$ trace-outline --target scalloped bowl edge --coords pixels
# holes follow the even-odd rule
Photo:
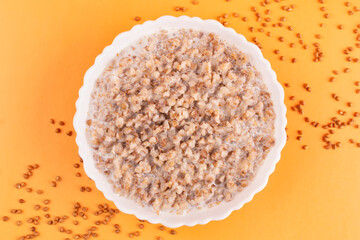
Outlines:
[[[229,216],[232,211],[240,209],[244,204],[252,200],[255,194],[262,190],[266,186],[269,177],[275,169],[275,165],[279,161],[282,150],[286,142],[286,135],[285,128],[287,123],[286,114],[286,108],[284,102],[284,90],[277,80],[275,72],[273,71],[269,62],[263,56],[259,48],[255,45],[247,41],[243,35],[236,33],[232,28],[226,28],[221,24],[214,20],[203,20],[197,17],[193,17],[183,16],[179,17],[167,16],[163,16],[154,21],[147,21],[140,25],[136,25],[129,31],[123,32],[116,36],[111,45],[105,47],[102,53],[96,57],[94,65],[88,69],[84,77],[83,85],[79,91],[79,97],[76,102],[76,112],[73,121],[74,128],[76,132],[76,143],[79,148],[79,155],[83,160],[85,173],[95,182],[96,187],[101,191],[108,200],[113,201],[119,210],[125,213],[134,215],[140,219],[146,220],[153,224],[160,223],[168,227],[174,228],[182,226],[193,226],[197,224],[205,224],[210,221],[221,220]],[[105,177],[96,168],[91,149],[86,139],[86,123],[87,111],[89,106],[90,96],[95,82],[111,59],[122,49],[142,37],[158,31],[161,29],[178,29],[181,28],[190,28],[210,32],[214,32],[232,44],[236,45],[240,50],[247,54],[252,64],[257,68],[268,88],[273,102],[276,115],[275,124],[275,145],[271,150],[259,168],[255,177],[245,189],[237,194],[233,200],[229,202],[224,202],[216,206],[199,210],[193,210],[186,214],[179,215],[163,212],[158,215],[149,207],[143,207],[128,199],[121,197],[114,193],[110,184]]]

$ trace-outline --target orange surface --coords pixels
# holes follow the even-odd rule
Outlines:
[[[285,89],[288,109],[301,99],[305,101],[303,116],[290,110],[287,115],[289,140],[286,145],[279,163],[266,188],[240,210],[233,212],[227,219],[202,226],[177,228],[177,235],[170,235],[168,231],[160,232],[158,226],[146,223],[139,239],[153,239],[157,236],[162,236],[166,239],[318,239],[360,239],[360,149],[348,142],[349,137],[360,143],[360,130],[351,126],[338,130],[330,137],[331,141],[342,141],[342,146],[335,150],[324,150],[321,138],[326,131],[320,127],[315,128],[302,120],[306,116],[323,124],[336,115],[341,119],[348,120],[354,111],[360,111],[360,94],[356,94],[354,82],[360,80],[359,62],[346,62],[343,50],[350,45],[355,49],[348,56],[360,57],[360,49],[354,46],[356,35],[352,32],[360,22],[360,11],[350,15],[346,14],[358,1],[352,0],[349,8],[341,1],[325,0],[325,4],[320,4],[316,1],[282,1],[278,4],[272,0],[270,5],[261,8],[259,1],[241,0],[228,2],[221,0],[199,0],[199,5],[192,5],[190,0],[185,1],[135,0],[130,1],[118,0],[109,1],[89,0],[58,0],[8,1],[0,0],[0,66],[0,190],[0,216],[10,216],[10,220],[5,223],[0,219],[0,239],[14,239],[29,232],[30,224],[26,222],[26,218],[40,215],[41,223],[38,227],[42,239],[64,239],[73,236],[58,231],[59,225],[47,226],[43,211],[34,211],[34,205],[47,198],[52,200],[49,213],[53,216],[65,214],[70,215],[75,200],[95,211],[96,204],[106,202],[103,196],[85,175],[77,179],[74,175],[77,170],[72,166],[78,159],[74,135],[70,137],[64,133],[72,128],[72,120],[75,110],[75,104],[85,71],[92,65],[96,56],[109,44],[118,33],[128,30],[137,23],[132,19],[136,16],[141,16],[141,22],[155,19],[163,15],[182,15],[173,10],[176,5],[190,8],[185,14],[206,19],[229,13],[229,25],[249,39],[256,37],[263,47],[263,53],[270,61],[281,83],[290,82],[290,87]],[[138,230],[136,217],[120,213],[106,226],[100,226],[99,239],[128,239],[127,233]],[[15,189],[14,184],[21,181],[27,165],[37,163],[41,166],[27,182],[34,190],[43,189],[43,195]],[[271,9],[270,22],[263,33],[256,31],[260,27],[250,6],[256,6],[264,20],[264,9]],[[63,226],[72,229],[74,233],[82,233],[93,224],[93,220],[83,221],[76,227],[69,219]],[[324,56],[322,62],[313,62],[313,42],[319,42]],[[58,125],[49,124],[49,118],[65,121],[61,135],[54,132]],[[303,50],[295,36],[299,31],[302,35],[304,42],[310,46],[308,50]],[[282,28],[270,26],[278,22],[280,16],[285,16],[287,20]],[[56,188],[51,187],[50,183],[59,174],[63,179]],[[335,82],[329,84],[328,79],[333,75],[331,70],[339,70]],[[113,223],[121,225],[122,232],[117,235],[113,232]],[[295,9],[288,13],[280,8],[295,3]],[[89,186],[93,189],[91,193],[79,191],[80,186]],[[24,214],[10,214],[12,208],[24,209]],[[303,137],[301,141],[296,140],[296,130],[303,130]],[[339,95],[340,101],[336,102],[330,96],[331,92]],[[312,92],[307,92],[301,86],[308,82]],[[348,114],[343,117],[336,113],[340,108]],[[240,18],[230,16],[233,11],[239,12]],[[25,222],[19,227],[14,224],[18,220]],[[351,68],[349,73],[342,73],[345,67]],[[330,19],[322,18],[325,13],[330,13]],[[248,29],[251,25],[256,29],[252,34]],[[294,31],[286,30],[287,25],[293,26]],[[348,101],[354,102],[352,107],[345,106]],[[308,150],[302,150],[301,145],[309,145]],[[26,203],[20,204],[18,198],[26,199]],[[293,49],[288,46],[291,42],[297,43]],[[247,23],[240,19],[245,16],[249,17]],[[277,40],[281,36],[285,37],[284,43]],[[276,49],[280,50],[279,56],[272,53]],[[322,6],[327,7],[325,12],[318,10]],[[298,60],[295,64],[289,60],[294,57]],[[338,24],[345,26],[342,30],[337,29]],[[316,39],[314,34],[321,34],[321,39]],[[285,56],[285,61],[278,60],[281,55]],[[295,95],[295,102],[287,99]],[[271,37],[266,36],[267,31],[272,33]],[[325,23],[324,27],[319,27],[319,23]],[[354,124],[360,124],[358,117]]]

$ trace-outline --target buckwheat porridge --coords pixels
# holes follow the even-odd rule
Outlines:
[[[97,168],[106,175],[114,187],[114,191],[135,201],[144,206],[152,206],[155,211],[168,210],[180,213],[196,208],[210,207],[223,201],[229,201],[246,186],[255,174],[257,168],[274,144],[274,123],[275,115],[269,93],[258,73],[239,49],[227,43],[214,34],[199,31],[183,29],[171,32],[162,31],[144,38],[118,53],[98,79],[92,93],[90,108],[87,124],[88,139],[92,147]]]

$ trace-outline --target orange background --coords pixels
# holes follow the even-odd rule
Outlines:
[[[300,99],[305,101],[304,117],[290,110],[287,115],[289,140],[283,150],[281,159],[267,186],[240,210],[234,212],[225,220],[198,226],[177,228],[177,235],[170,235],[168,231],[160,232],[158,226],[146,223],[139,239],[153,239],[157,236],[162,236],[166,239],[257,239],[261,240],[274,239],[360,239],[360,149],[348,142],[349,137],[360,143],[360,130],[350,125],[330,136],[332,141],[342,141],[342,146],[335,150],[324,150],[321,138],[326,131],[320,127],[315,128],[302,120],[306,115],[312,120],[325,124],[334,115],[345,121],[356,111],[360,111],[360,94],[356,94],[354,82],[360,80],[360,70],[359,63],[345,61],[344,49],[351,45],[354,49],[348,56],[360,57],[360,49],[354,46],[356,35],[352,32],[360,22],[360,11],[352,15],[346,14],[358,1],[353,0],[350,7],[346,7],[343,1],[326,1],[323,5],[314,0],[273,2],[265,8],[259,5],[260,1],[247,0],[227,2],[223,0],[199,0],[199,5],[192,5],[190,0],[185,1],[135,0],[130,1],[118,0],[109,1],[91,0],[58,0],[0,1],[0,186],[0,216],[8,215],[11,219],[5,223],[0,219],[0,239],[14,239],[29,232],[30,224],[25,221],[30,216],[42,216],[41,223],[38,227],[42,239],[64,239],[73,236],[58,232],[59,225],[47,226],[43,211],[36,212],[32,207],[46,198],[52,199],[49,213],[53,216],[63,214],[70,215],[75,200],[95,211],[96,204],[107,202],[91,181],[84,175],[80,178],[73,176],[77,170],[72,166],[78,159],[74,135],[70,137],[64,133],[72,128],[72,120],[75,110],[75,104],[85,71],[92,65],[96,56],[121,32],[128,30],[137,23],[133,20],[135,16],[141,16],[141,22],[155,19],[163,15],[180,15],[184,13],[174,11],[174,6],[184,6],[190,8],[184,14],[191,16],[198,16],[204,19],[215,18],[225,13],[229,14],[228,25],[250,40],[256,37],[263,47],[263,53],[271,63],[281,83],[289,83],[291,87],[285,88],[287,108],[293,106]],[[98,239],[128,239],[127,233],[138,230],[136,217],[120,213],[109,225],[100,227]],[[34,190],[41,189],[45,191],[43,195],[15,189],[14,184],[21,181],[27,165],[37,163],[41,166],[27,182]],[[250,6],[255,6],[263,17],[266,9],[271,9],[270,22],[263,33],[256,31],[260,27]],[[76,227],[69,221],[62,225],[77,233],[81,233],[94,224],[92,220],[82,221]],[[313,63],[314,42],[319,42],[324,55],[322,62]],[[66,121],[61,134],[56,134],[55,129],[59,126],[49,124],[49,118]],[[298,43],[297,32],[302,33],[304,42],[310,46],[306,51]],[[270,26],[284,16],[288,19],[282,28]],[[63,179],[56,188],[51,188],[50,183],[59,174]],[[113,223],[121,225],[122,232],[117,236],[113,231]],[[12,208],[24,209],[24,214],[16,215],[9,213]],[[333,70],[340,71],[333,83],[328,82]],[[90,193],[78,191],[81,186],[89,186],[94,190]],[[280,8],[295,3],[295,8],[289,13]],[[303,137],[301,141],[296,140],[297,130],[303,130]],[[340,101],[336,102],[331,97],[331,92],[339,95]],[[343,117],[336,114],[340,108],[348,114]],[[308,92],[301,86],[307,82],[312,89]],[[240,18],[231,17],[232,12],[239,12]],[[14,224],[19,219],[25,223],[19,227]],[[331,14],[329,19],[322,18],[325,12]],[[342,73],[345,67],[351,68],[349,73]],[[349,100],[354,104],[351,108],[345,105]],[[256,29],[252,34],[248,29],[251,25]],[[294,31],[286,30],[287,25],[293,26]],[[302,150],[301,145],[309,145],[308,150]],[[26,203],[20,204],[18,198],[26,199]],[[338,30],[337,24],[343,24],[344,29]],[[285,42],[277,41],[280,36],[284,36]],[[272,53],[276,49],[280,50],[279,56]],[[288,96],[295,96],[296,101],[290,101]],[[240,19],[245,16],[249,18],[246,23]],[[295,64],[289,60],[294,57],[298,60]],[[327,7],[324,13],[319,10],[322,6]],[[316,39],[314,34],[321,34],[321,39]],[[281,55],[286,57],[285,61],[278,60]],[[293,48],[288,47],[291,42],[297,45]],[[272,33],[271,37],[265,36],[267,31]],[[324,27],[319,27],[319,23],[325,23]],[[358,117],[354,124],[360,124]]]

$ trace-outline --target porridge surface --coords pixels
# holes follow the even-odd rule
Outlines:
[[[97,81],[92,94],[88,121],[88,138],[93,150],[98,169],[107,175],[116,192],[146,206],[151,205],[156,212],[163,210],[174,210],[180,213],[194,208],[209,207],[222,201],[229,201],[244,188],[256,173],[256,169],[274,144],[273,132],[275,115],[269,93],[256,71],[241,51],[223,41],[216,34],[184,29],[171,32],[163,31],[145,38],[117,54]]]

